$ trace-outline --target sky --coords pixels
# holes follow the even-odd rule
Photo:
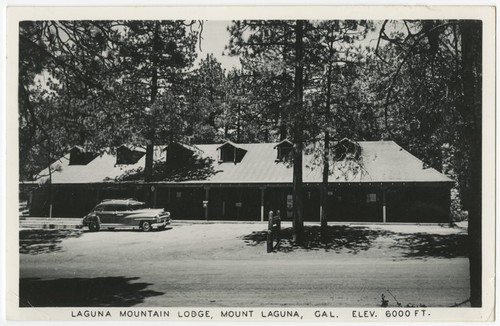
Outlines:
[[[222,67],[228,71],[234,67],[241,68],[241,65],[237,56],[233,56],[223,55],[224,49],[228,43],[230,34],[227,30],[227,26],[231,25],[231,21],[205,21],[203,27],[201,49],[197,46],[198,57],[195,62],[195,68],[202,59],[206,58],[207,54],[212,53],[217,60],[221,63]],[[367,37],[360,43],[364,46],[369,45],[375,47],[378,36],[378,30],[367,33]],[[380,25],[380,21],[375,21],[375,26]]]
[[[225,45],[228,45],[230,33],[225,29],[232,21],[205,21],[203,27],[201,47],[201,51],[197,46],[198,57],[195,62],[195,66],[210,53],[214,54],[215,58],[221,63],[222,67],[228,71],[233,67],[241,68],[238,56],[231,57],[227,55],[222,55]]]

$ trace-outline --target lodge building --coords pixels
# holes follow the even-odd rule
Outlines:
[[[52,166],[52,192],[53,202],[52,217],[82,217],[104,198],[134,198],[146,202],[152,207],[162,207],[171,212],[173,219],[228,220],[254,221],[264,220],[269,210],[281,210],[283,220],[291,220],[293,168],[290,158],[293,146],[289,140],[276,143],[237,144],[229,141],[222,144],[189,145],[174,143],[168,146],[155,146],[154,161],[161,164],[168,174],[151,182],[137,181],[130,177],[145,164],[145,151],[137,147],[122,145],[113,152],[108,152],[98,155],[86,152],[83,148],[75,146]],[[342,159],[331,163],[327,193],[328,221],[407,222],[448,222],[450,215],[450,191],[453,181],[433,168],[426,167],[424,163],[392,141],[364,141],[358,143],[361,149],[359,160],[353,161]],[[303,164],[303,213],[305,221],[319,221],[321,208],[322,157],[312,144],[304,149]],[[31,216],[49,216],[48,170],[46,169],[34,183],[20,182],[21,188],[30,189],[29,207]]]

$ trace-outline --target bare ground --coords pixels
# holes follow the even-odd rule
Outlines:
[[[451,306],[467,299],[469,294],[468,265],[465,230],[434,225],[331,225],[329,229],[330,239],[325,243],[319,242],[319,225],[312,223],[305,226],[309,241],[302,247],[295,245],[292,240],[291,223],[284,222],[283,227],[283,240],[273,253],[266,253],[265,232],[267,225],[263,223],[244,224],[179,224],[168,230],[148,233],[132,231],[103,231],[96,233],[62,230],[21,230],[20,235],[20,304],[26,306],[122,306],[185,307],[302,306],[347,307],[352,306],[375,307],[381,305],[383,293],[390,306],[423,305],[428,307]]]

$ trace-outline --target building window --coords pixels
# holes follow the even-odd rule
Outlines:
[[[277,160],[282,161],[288,160],[291,158],[291,154],[293,149],[292,147],[285,147],[281,148],[278,148],[277,159]]]
[[[366,202],[369,203],[375,202],[377,201],[377,197],[375,193],[369,193],[368,195],[367,193]]]
[[[235,154],[235,148],[221,148],[220,157],[221,155],[221,161],[224,162],[234,162]]]

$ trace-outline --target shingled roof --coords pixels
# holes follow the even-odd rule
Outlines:
[[[361,160],[358,165],[343,161],[332,165],[329,181],[333,183],[385,183],[416,182],[449,183],[453,181],[435,169],[426,167],[422,161],[415,157],[392,141],[369,141],[359,143],[362,149]],[[241,162],[235,163],[218,161],[218,149],[222,144],[207,144],[186,146],[191,150],[196,149],[197,154],[203,157],[213,158],[213,168],[216,173],[203,180],[190,180],[180,182],[186,184],[225,184],[248,183],[264,184],[283,183],[291,184],[293,169],[290,162],[276,161],[276,143],[256,143],[252,144],[237,144],[238,147],[247,151]],[[108,182],[124,173],[144,166],[145,157],[140,158],[137,163],[128,165],[116,165],[116,155],[105,153],[97,157],[86,165],[69,165],[69,154],[54,163],[59,167],[52,174],[52,184],[76,184]],[[322,169],[321,158],[315,152],[313,147],[308,147],[305,152],[303,162],[303,183],[320,183],[322,179]],[[165,146],[156,146],[155,151],[155,160],[166,160]],[[47,169],[40,173],[39,183],[45,182],[47,178]]]

